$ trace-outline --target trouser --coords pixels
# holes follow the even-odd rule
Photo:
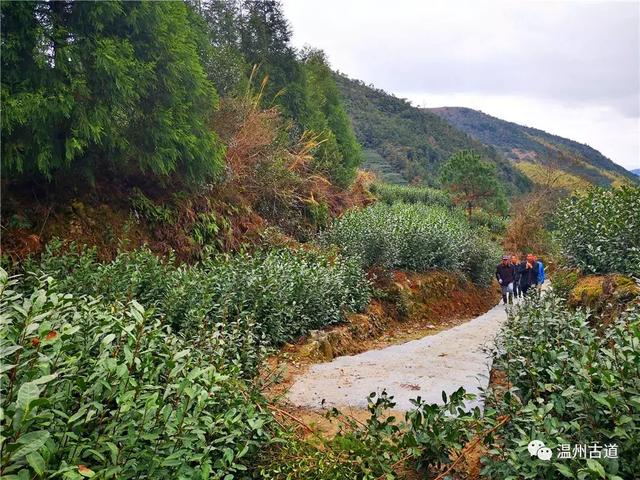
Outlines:
[[[515,298],[519,298],[521,295],[521,289],[518,281],[514,282],[513,293]]]
[[[501,290],[503,301],[506,305],[507,302],[512,303],[512,297],[514,290],[514,283],[512,282],[506,285],[501,285]]]

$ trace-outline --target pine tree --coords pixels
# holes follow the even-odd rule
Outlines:
[[[502,185],[499,181],[495,166],[482,160],[480,155],[472,151],[464,150],[455,154],[446,162],[442,166],[440,170],[440,180],[445,189],[451,193],[455,203],[465,208],[469,217],[475,208],[482,207],[503,213],[507,208],[506,199]]]

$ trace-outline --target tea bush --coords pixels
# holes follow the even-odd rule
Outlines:
[[[559,204],[555,217],[555,236],[559,242],[565,259],[569,266],[577,267],[587,273],[606,273],[617,272],[640,276],[640,187],[625,186],[617,189],[592,188],[583,194],[577,194]]]
[[[259,452],[271,440],[272,418],[262,407],[263,401],[251,387],[240,379],[239,367],[218,354],[227,340],[204,324],[193,325],[201,334],[196,342],[188,342],[173,334],[163,324],[161,317],[151,309],[146,310],[136,301],[106,303],[98,299],[59,292],[52,277],[44,278],[27,293],[21,293],[16,278],[10,279],[0,270],[0,350],[2,357],[0,376],[2,443],[1,459],[3,479],[58,478],[77,480],[85,477],[108,478],[192,478],[196,479],[249,478],[248,468],[257,462]],[[248,328],[235,341],[251,342],[255,332]]]
[[[109,301],[124,301],[135,299],[148,308],[152,307],[165,323],[185,336],[193,335],[196,323],[205,319],[231,327],[237,324],[238,328],[245,329],[251,324],[264,344],[277,345],[294,339],[312,329],[316,329],[342,321],[345,310],[359,311],[368,304],[370,296],[369,283],[356,260],[338,256],[331,258],[321,252],[280,249],[208,258],[193,266],[175,266],[171,258],[163,261],[147,250],[120,253],[112,262],[100,263],[92,250],[79,251],[70,248],[63,256],[54,244],[43,256],[39,264],[28,265],[27,269],[59,279],[57,288],[64,292],[100,296]]]
[[[494,268],[500,254],[498,247],[490,242],[482,232],[471,228],[462,214],[443,207],[398,203],[391,205],[379,203],[367,208],[348,212],[335,222],[321,237],[321,241],[326,244],[335,244],[347,255],[359,258],[365,268],[376,266],[388,269],[402,269],[421,271],[433,268],[462,271],[470,275],[477,283],[486,284],[491,281]]]
[[[640,470],[640,443],[637,438],[640,421],[640,308],[637,304],[610,326],[601,325],[601,332],[589,325],[589,312],[568,310],[562,298],[551,294],[529,298],[521,307],[511,312],[501,335],[499,351],[504,352],[496,358],[494,365],[507,373],[513,388],[497,401],[488,400],[495,405],[486,412],[489,417],[498,413],[512,414],[512,418],[496,438],[483,472],[490,478],[530,478],[543,479],[572,478],[606,478],[612,480],[634,478]],[[602,446],[616,444],[619,459],[557,459],[556,453],[560,444],[591,444],[595,442]],[[554,453],[553,462],[545,462],[529,455],[525,446],[533,439],[541,439]]]
[[[443,394],[443,405],[429,404],[419,398],[413,401],[413,410],[407,412],[401,421],[389,414],[395,405],[392,397],[384,391],[378,395],[372,393],[368,399],[369,418],[363,423],[347,418],[345,428],[341,428],[333,438],[317,438],[315,443],[295,438],[289,438],[279,446],[271,457],[264,459],[259,468],[260,478],[272,480],[336,480],[368,480],[405,478],[398,474],[398,467],[405,463],[421,469],[438,468],[451,463],[450,452],[459,450],[476,433],[476,428],[480,423],[480,409],[465,410],[464,401],[473,398],[461,388],[450,395]],[[335,410],[327,416],[338,416],[339,412]]]
[[[397,202],[412,203],[421,203],[429,205],[453,206],[451,198],[445,191],[425,186],[412,186],[383,183],[373,183],[370,188],[371,192],[375,194],[381,202],[392,204]]]
[[[469,221],[472,226],[477,227],[486,227],[490,232],[498,235],[504,233],[507,227],[509,222],[508,218],[497,214],[493,214],[486,211],[477,209],[472,212]]]

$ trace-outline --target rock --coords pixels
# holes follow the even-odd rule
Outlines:
[[[321,356],[319,346],[319,342],[312,340],[307,343],[300,348],[298,353],[302,357],[311,359],[316,360]]]
[[[334,355],[332,346],[330,342],[325,338],[326,339],[322,339],[319,343],[319,351],[322,357],[322,359],[327,361],[333,359]]]
[[[569,295],[569,304],[574,307],[588,307],[596,311],[601,311],[609,305],[616,304],[624,304],[640,297],[640,288],[636,282],[631,278],[617,274],[603,276],[591,275],[579,279]]]
[[[311,337],[308,343],[302,346],[299,351],[299,356],[313,360],[328,361],[334,359],[334,350],[325,332],[313,331]]]

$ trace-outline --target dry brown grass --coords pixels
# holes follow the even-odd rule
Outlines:
[[[216,115],[214,127],[227,145],[226,162],[228,168],[223,188],[239,193],[250,207],[271,222],[290,234],[300,229],[313,229],[318,226],[313,224],[316,219],[309,218],[309,213],[315,210],[326,211],[327,216],[335,216],[352,207],[366,205],[374,200],[367,188],[373,180],[369,175],[359,172],[355,182],[347,189],[342,189],[331,183],[325,175],[314,168],[314,152],[323,141],[324,134],[306,131],[296,135],[290,122],[284,118],[276,107],[265,109],[259,108],[262,91],[255,93],[249,92],[244,97],[225,99]]]
[[[559,199],[566,194],[567,174],[556,166],[552,165],[537,165],[537,176],[534,190],[516,200],[512,205],[510,220],[502,242],[505,250],[519,255],[525,253],[548,254],[550,249],[548,233],[545,228],[545,221],[552,213]]]

